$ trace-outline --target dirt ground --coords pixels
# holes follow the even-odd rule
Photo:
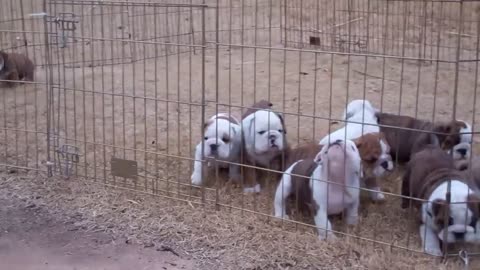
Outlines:
[[[76,225],[81,219],[73,217],[51,215],[43,206],[1,192],[0,202],[1,206],[0,211],[0,260],[2,264],[2,269],[17,270],[48,270],[63,269],[67,270],[100,269],[108,270],[135,269],[162,269],[166,270],[195,269],[191,260],[183,259],[174,251],[164,251],[167,247],[148,245],[141,246],[137,244],[133,244],[124,239],[115,239],[112,235],[102,232],[87,232]]]

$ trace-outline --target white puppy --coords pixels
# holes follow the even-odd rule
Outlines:
[[[241,137],[239,121],[231,115],[224,113],[220,113],[213,116],[205,123],[204,132],[203,152],[205,157],[219,161],[225,161],[238,163],[240,160]],[[202,141],[196,146],[194,168],[191,178],[192,184],[196,185],[200,185],[203,183],[202,172]],[[219,162],[218,165],[222,168],[229,168],[229,173],[230,179],[238,181],[240,177],[240,171],[238,165]],[[211,162],[209,161],[206,166],[211,167]]]
[[[254,166],[277,170],[281,170],[282,159],[283,154],[288,146],[285,137],[286,132],[283,119],[281,115],[270,110],[258,110],[245,117],[242,121],[242,129],[244,149],[244,163]],[[260,187],[256,179],[246,179],[249,183],[255,186],[252,188],[245,188],[244,192],[260,192]],[[257,177],[256,174],[251,173],[254,169],[250,168],[246,168],[250,172],[245,174],[250,178]]]
[[[357,148],[354,142],[350,140],[338,140],[323,148],[313,160],[301,160],[291,165],[285,172],[277,188],[274,202],[275,216],[287,218],[286,213],[285,201],[290,195],[297,194],[297,198],[300,206],[308,209],[313,212],[315,224],[318,230],[319,235],[319,239],[323,240],[328,237],[335,238],[328,216],[345,212],[346,219],[346,223],[352,225],[357,223],[358,219],[359,197],[360,193],[361,159]],[[300,176],[310,176],[308,183]]]
[[[347,121],[345,124],[345,126],[333,132],[321,139],[319,144],[323,145],[327,145],[329,142],[333,142],[337,140],[343,140],[348,139],[353,140],[365,134],[379,132],[377,117],[375,115],[378,110],[374,108],[368,100],[352,100],[347,106],[343,114],[343,120]],[[361,124],[364,123],[365,125]]]

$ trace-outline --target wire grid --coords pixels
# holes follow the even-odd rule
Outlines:
[[[190,185],[194,147],[203,137],[201,126],[215,112],[230,112],[239,117],[244,108],[261,99],[271,100],[276,110],[283,112],[286,119],[289,143],[293,146],[319,138],[336,128],[333,124],[350,99],[366,98],[382,110],[436,121],[457,118],[471,122],[475,130],[476,92],[478,68],[478,21],[475,16],[478,2],[416,1],[358,1],[188,0],[172,2],[50,0],[45,2],[2,0],[6,3],[0,27],[1,45],[9,51],[26,52],[37,64],[37,82],[9,92],[3,90],[5,164],[12,168],[45,170],[44,162],[56,173],[63,172],[64,160],[57,150],[65,144],[79,147],[79,162],[71,164],[75,177],[90,179],[111,186],[125,188],[212,207],[272,217],[274,186],[270,185],[258,196],[249,196],[224,188],[223,173],[216,174],[206,188],[198,189]],[[394,247],[422,252],[415,227],[411,226],[412,216],[400,211],[396,174],[381,184],[389,190],[385,207],[367,205],[360,224],[353,229],[347,228],[339,221],[334,221],[334,228],[349,236]],[[138,176],[134,179],[112,177],[110,167],[111,156],[138,162]],[[293,218],[301,222],[284,221],[284,229],[312,233],[311,221],[293,213]],[[73,19],[78,22],[74,31],[65,31],[58,22],[63,14],[74,14]],[[47,17],[27,16],[47,10]]]

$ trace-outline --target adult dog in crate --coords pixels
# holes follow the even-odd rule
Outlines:
[[[22,54],[12,53],[7,53],[3,51],[0,51],[0,80],[3,80],[5,85],[8,87],[13,87],[17,81],[23,80],[28,81],[34,81],[34,72],[35,68],[33,62],[26,56]]]
[[[442,256],[442,244],[451,244],[459,242],[474,242],[478,241],[477,231],[479,226],[478,221],[480,209],[480,198],[474,191],[467,175],[456,169],[452,156],[438,146],[428,145],[422,150],[414,154],[408,164],[402,180],[402,202],[402,208],[407,208],[411,205],[420,210],[420,224],[419,231],[423,246],[428,254]]]

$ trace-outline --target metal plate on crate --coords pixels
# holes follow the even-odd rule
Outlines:
[[[136,179],[138,174],[138,165],[137,161],[131,160],[121,159],[113,157],[111,159],[111,174],[114,176],[123,177],[125,178]]]

